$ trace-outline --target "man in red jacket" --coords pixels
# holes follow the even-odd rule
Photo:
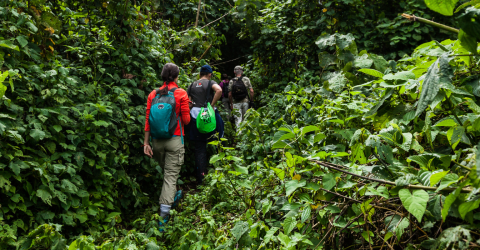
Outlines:
[[[151,158],[153,156],[164,170],[164,182],[159,200],[160,206],[160,216],[164,217],[164,222],[159,224],[162,226],[168,221],[168,216],[171,208],[176,206],[181,196],[181,189],[176,193],[176,184],[184,159],[185,150],[182,140],[182,136],[184,136],[184,130],[183,126],[189,124],[190,120],[189,98],[186,91],[178,87],[177,83],[179,72],[178,66],[172,63],[167,63],[164,67],[161,74],[164,84],[159,90],[166,88],[169,90],[173,88],[178,88],[174,92],[175,104],[175,112],[180,118],[172,138],[165,139],[153,138],[153,150],[149,143],[150,133],[149,115],[153,100],[157,94],[157,89],[154,89],[149,95],[147,101],[146,116],[144,145],[144,153]]]

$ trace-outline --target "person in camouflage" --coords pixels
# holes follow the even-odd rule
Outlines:
[[[235,119],[235,124],[238,129],[240,124],[243,120],[245,114],[249,107],[253,105],[254,91],[252,85],[248,77],[243,76],[243,68],[240,66],[236,66],[234,69],[235,77],[229,83],[229,96],[232,113]],[[247,90],[247,94],[245,98],[241,100],[235,100],[232,95],[232,90],[234,81],[241,80],[245,86]]]

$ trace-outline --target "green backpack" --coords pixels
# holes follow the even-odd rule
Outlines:
[[[206,107],[202,107],[196,121],[197,129],[198,129],[200,133],[209,133],[215,130],[216,128],[216,123],[215,112],[211,105],[209,101],[211,89],[211,79],[208,84],[207,91],[207,96],[205,106]]]

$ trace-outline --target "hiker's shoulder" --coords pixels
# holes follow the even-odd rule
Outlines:
[[[177,88],[174,93],[175,93],[176,96],[177,94],[180,95],[184,95],[185,94],[186,95],[187,94],[186,90],[185,90],[182,88]]]

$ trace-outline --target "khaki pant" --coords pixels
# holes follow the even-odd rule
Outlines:
[[[249,107],[249,104],[245,102],[240,102],[242,103],[234,103],[233,105],[233,109],[232,113],[235,118],[235,124],[237,128],[239,127],[241,122],[243,121],[245,114],[247,111]]]
[[[173,204],[176,191],[176,186],[181,167],[184,162],[184,152],[185,154],[184,146],[181,141],[181,137],[177,136],[169,139],[153,139],[153,153],[155,160],[159,163],[160,167],[164,169],[164,180],[162,189],[159,201],[160,204],[171,205]]]

